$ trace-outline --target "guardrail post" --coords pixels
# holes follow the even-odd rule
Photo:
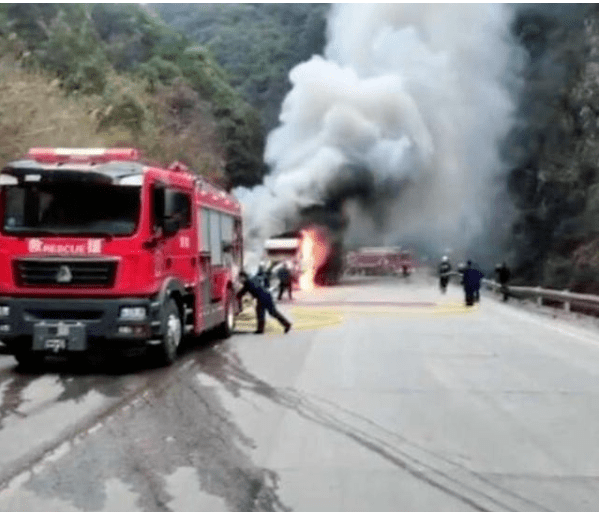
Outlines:
[[[536,303],[537,301],[537,306],[542,306],[543,304],[543,299],[541,293],[541,288],[539,285],[537,288],[536,286],[537,294],[538,294],[537,297]]]
[[[570,301],[566,300],[564,303],[564,309],[566,312],[570,312]],[[565,292],[568,293],[571,291],[568,289],[566,289]]]

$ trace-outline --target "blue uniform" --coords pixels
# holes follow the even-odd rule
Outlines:
[[[283,267],[278,271],[279,283],[279,289],[278,300],[281,300],[285,290],[288,290],[289,299],[292,300],[292,277],[291,273],[288,268]]]
[[[483,273],[475,268],[467,267],[463,272],[463,284],[466,297],[466,301],[467,305],[471,305],[474,300],[478,300],[481,281],[483,277]]]
[[[256,309],[256,313],[258,321],[258,324],[256,333],[263,333],[265,325],[265,311],[278,320],[287,332],[291,326],[291,323],[276,309],[270,293],[267,289],[263,288],[256,278],[251,279],[247,278],[242,288],[237,294],[237,298],[239,299],[248,292],[257,300]]]
[[[272,302],[272,298],[270,292],[262,286],[257,278],[248,278],[242,288],[237,295],[240,299],[245,293],[249,293],[256,299],[265,303]]]

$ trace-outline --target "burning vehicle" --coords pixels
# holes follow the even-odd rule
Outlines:
[[[341,250],[337,243],[332,242],[328,230],[321,226],[312,225],[298,231],[289,232],[278,235],[267,240],[264,245],[264,260],[268,262],[268,267],[276,278],[276,270],[284,263],[289,264],[293,277],[295,289],[310,290],[316,286],[331,285],[338,281],[342,270]]]
[[[301,272],[301,238],[299,233],[286,233],[271,238],[266,241],[264,245],[264,260],[269,271],[275,274],[282,264],[288,264],[293,277],[294,288],[299,288],[299,279]]]

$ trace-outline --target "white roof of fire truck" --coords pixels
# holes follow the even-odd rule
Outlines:
[[[39,181],[43,176],[50,176],[52,172],[79,172],[86,173],[107,179],[114,183],[136,185],[141,185],[143,171],[146,165],[139,161],[140,155],[137,150],[130,148],[31,148],[25,158],[8,163],[2,170],[0,177],[0,184],[11,184],[13,177],[23,176],[26,181]]]
[[[114,183],[136,185],[141,185],[144,170],[160,166],[153,166],[142,161],[139,150],[131,148],[31,148],[24,159],[9,163],[2,171],[10,170],[10,174],[27,175],[36,171],[58,171],[62,170],[88,172],[108,178]],[[240,205],[234,197],[210,183],[204,178],[194,174],[182,162],[173,162],[166,170],[173,172],[187,173],[197,186],[201,195],[215,204],[224,208],[240,211]],[[11,184],[11,177],[4,174],[0,176],[0,184]]]

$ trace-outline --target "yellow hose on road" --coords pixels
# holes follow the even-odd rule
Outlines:
[[[479,306],[466,307],[463,301],[448,301],[426,307],[411,307],[407,305],[398,306],[388,305],[349,305],[345,306],[341,304],[335,308],[316,306],[296,306],[291,308],[290,313],[286,313],[293,323],[293,330],[313,330],[336,325],[342,323],[346,315],[354,316],[358,315],[363,316],[391,316],[414,319],[442,317],[475,313],[479,310]],[[235,330],[240,333],[247,333],[252,332],[256,329],[257,321],[253,308],[247,308],[237,317]],[[283,329],[278,322],[267,315],[265,326],[265,333],[277,334],[282,333]]]

